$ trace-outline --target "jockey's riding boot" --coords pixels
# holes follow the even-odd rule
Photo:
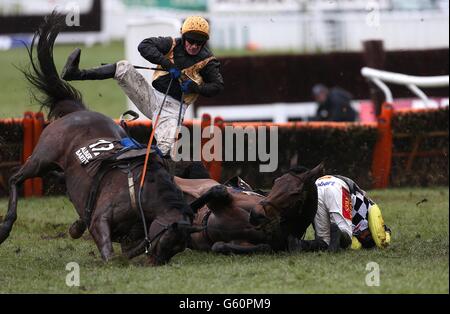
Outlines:
[[[333,223],[332,223],[330,227],[330,242],[328,248],[329,251],[333,252],[337,252],[340,248],[340,242],[341,232],[337,225]]]
[[[79,66],[81,50],[82,49],[76,48],[69,56],[63,69],[61,73],[61,78],[67,81],[80,80],[101,80],[110,78],[114,77],[116,69],[116,64],[109,64],[98,67],[93,68],[84,70],[80,70]]]
[[[85,231],[86,229],[86,225],[83,220],[79,219],[74,222],[69,229],[69,233],[70,235],[73,239],[77,239],[81,237]]]
[[[322,251],[327,250],[328,246],[326,242],[320,238],[317,238],[313,240],[298,240],[300,239],[293,240],[289,240],[288,238],[288,248],[290,252],[298,251],[311,252]]]
[[[332,252],[336,252],[340,250],[340,249],[344,249],[350,246],[352,242],[352,240],[350,236],[349,236],[344,232],[342,232],[336,224],[332,223],[330,227],[330,243],[328,249]]]

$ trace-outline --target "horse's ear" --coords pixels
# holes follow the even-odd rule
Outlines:
[[[308,172],[307,176],[307,180],[314,180],[314,181],[318,178],[324,175],[324,163],[322,162]]]

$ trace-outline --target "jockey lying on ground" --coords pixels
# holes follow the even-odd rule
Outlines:
[[[289,240],[289,251],[313,251],[324,250],[337,251],[341,248],[347,248],[351,247],[355,249],[363,248],[380,247],[386,247],[390,242],[390,230],[385,225],[379,208],[355,182],[348,178],[337,175],[326,175],[316,180],[316,184],[318,192],[318,201],[317,212],[314,219],[313,225],[315,232],[315,240],[302,240],[291,237]]]

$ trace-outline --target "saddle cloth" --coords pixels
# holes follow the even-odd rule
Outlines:
[[[142,146],[128,145],[129,141],[123,140],[118,140],[115,138],[100,138],[98,139],[93,139],[86,141],[83,145],[75,150],[74,154],[76,158],[86,171],[90,177],[94,177],[97,172],[104,161],[117,161],[137,158],[146,155],[146,148]],[[153,148],[150,153],[154,152]]]

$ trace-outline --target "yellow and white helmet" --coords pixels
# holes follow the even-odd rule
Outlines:
[[[382,216],[381,211],[377,204],[375,204],[370,207],[369,212],[369,228],[375,243],[378,248],[384,248],[389,245],[391,241],[391,237],[390,230],[385,226],[383,217]]]
[[[370,236],[375,244],[379,248],[385,248],[390,245],[391,239],[391,232],[389,228],[385,225],[384,220],[381,213],[381,210],[377,204],[373,204],[369,209],[368,218],[368,222],[369,226]],[[362,244],[357,237],[353,236],[352,239],[352,243],[351,248],[357,250],[362,248]]]
[[[181,35],[184,36],[188,35],[198,40],[203,40],[205,41],[209,39],[209,23],[203,17],[199,16],[190,16],[185,19],[181,28]]]

